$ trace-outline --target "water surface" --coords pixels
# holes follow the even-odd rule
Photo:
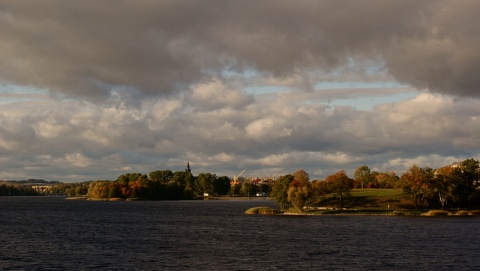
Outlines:
[[[275,216],[245,215],[244,210],[256,206],[276,206],[273,202],[263,200],[241,201],[148,201],[126,202],[68,201],[58,197],[0,197],[0,269],[5,270],[480,270],[478,259],[480,218],[451,217],[435,218],[427,217],[339,216]]]

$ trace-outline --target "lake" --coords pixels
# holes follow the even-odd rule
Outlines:
[[[261,206],[277,207],[275,203],[265,200],[227,201],[135,201],[131,202],[69,201],[61,197],[0,197],[0,270],[7,270],[480,270],[478,257],[480,246],[480,217],[401,217],[379,216],[279,216],[245,215],[244,211],[250,207]]]

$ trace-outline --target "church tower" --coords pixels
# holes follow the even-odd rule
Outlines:
[[[184,170],[188,173],[191,173],[191,169],[189,164],[189,160],[187,163],[187,168]]]

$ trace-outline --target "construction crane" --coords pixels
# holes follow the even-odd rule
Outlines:
[[[234,180],[233,183],[236,184],[238,183],[238,179],[246,170],[246,169],[242,171],[238,176],[234,176]]]

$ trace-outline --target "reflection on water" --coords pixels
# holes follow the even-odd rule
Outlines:
[[[276,206],[270,201],[183,201],[161,202],[116,202],[70,201],[53,197],[1,197],[0,226],[1,231],[0,250],[0,269],[5,270],[238,270],[470,270],[480,269],[477,258],[479,240],[479,218],[453,218],[342,216],[267,216],[245,215],[244,210],[256,206]]]

